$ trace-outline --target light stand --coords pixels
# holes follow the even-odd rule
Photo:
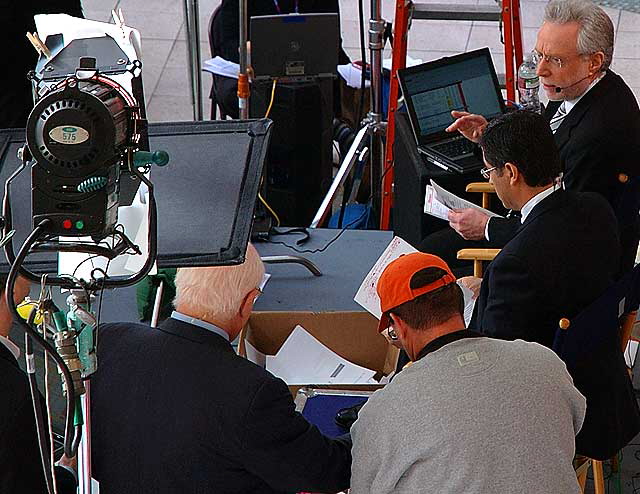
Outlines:
[[[238,94],[239,118],[245,120],[249,118],[249,100],[250,90],[248,74],[248,61],[247,38],[248,40],[247,27],[248,23],[247,19],[248,15],[247,0],[239,0],[239,63],[240,67],[239,72],[237,96]]]
[[[199,28],[199,13],[198,0],[184,0],[184,7],[185,29],[187,41],[187,52],[189,64],[189,77],[194,121],[203,121],[202,96],[201,65],[201,58]]]
[[[364,160],[369,154],[370,160],[370,167],[372,207],[374,214],[380,210],[381,198],[381,182],[384,172],[384,139],[387,123],[383,121],[382,104],[382,53],[384,45],[384,21],[381,16],[381,0],[371,0],[371,17],[369,23],[369,44],[371,63],[371,109],[364,120],[333,181],[327,194],[322,202],[311,223],[310,228],[316,228],[328,215],[337,191],[351,171],[355,163],[359,160]],[[367,137],[370,144],[367,147]]]

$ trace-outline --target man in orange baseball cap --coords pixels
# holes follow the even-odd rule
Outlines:
[[[392,342],[397,343],[405,350],[411,360],[417,360],[422,356],[421,352],[429,342],[445,334],[460,333],[447,338],[447,343],[459,338],[481,336],[470,331],[466,331],[463,317],[464,309],[464,299],[455,277],[446,263],[438,257],[430,254],[417,252],[401,256],[386,267],[379,279],[377,288],[382,314],[378,328],[380,332],[386,331],[386,335]],[[416,328],[437,327],[435,331],[410,331],[412,327]]]
[[[414,363],[402,371],[388,384],[369,398],[351,429],[352,445],[351,493],[436,492],[446,494],[473,492],[517,492],[521,493],[556,492],[576,494],[580,492],[572,462],[575,451],[575,435],[581,429],[587,402],[574,386],[563,362],[550,350],[536,343],[491,339],[465,329],[463,318],[463,296],[448,266],[440,258],[424,253],[413,253],[400,257],[388,265],[378,281],[377,289],[383,314],[380,325],[407,353]],[[538,461],[524,465],[525,458],[535,457]]]

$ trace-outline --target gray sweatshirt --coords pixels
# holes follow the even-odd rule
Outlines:
[[[572,464],[575,451],[575,436],[582,426],[587,402],[574,386],[563,362],[550,350],[538,344],[521,341],[505,341],[481,337],[455,341],[427,355],[403,371],[387,386],[374,394],[360,412],[359,418],[352,428],[353,450],[351,494],[414,493],[466,493],[571,494],[580,492]]]

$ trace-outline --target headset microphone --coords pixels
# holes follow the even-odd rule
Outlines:
[[[579,80],[568,86],[562,87],[556,87],[555,90],[556,93],[559,93],[578,84],[588,78],[591,77],[592,74],[588,74],[588,75]]]

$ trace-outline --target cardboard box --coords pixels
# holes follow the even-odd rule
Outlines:
[[[369,313],[361,311],[352,312],[254,312],[242,333],[239,344],[239,353],[246,356],[245,341],[247,341],[259,351],[267,355],[275,355],[296,326],[300,325],[323,344],[342,357],[356,364],[375,371],[381,376],[386,375],[395,370],[399,351],[389,344],[377,330],[378,320]],[[332,388],[351,389],[375,389],[375,386],[356,385],[347,387],[327,386]],[[289,386],[294,396],[301,386]],[[308,386],[316,383],[307,383]]]

